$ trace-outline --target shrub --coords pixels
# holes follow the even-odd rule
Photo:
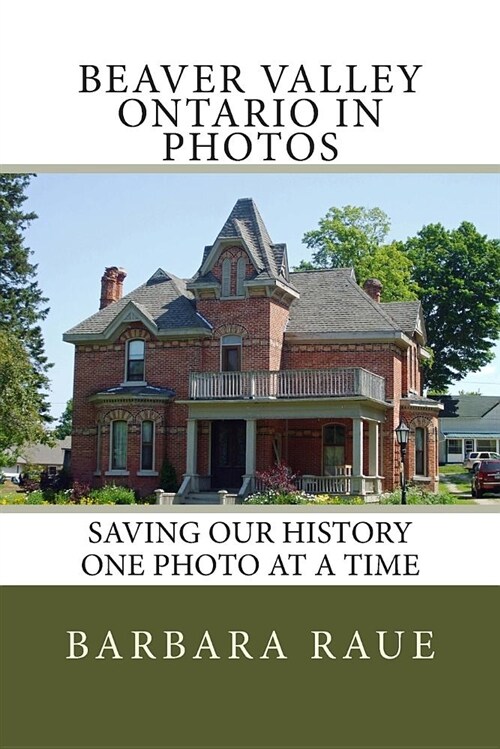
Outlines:
[[[30,505],[41,504],[46,504],[49,502],[44,495],[44,492],[40,489],[33,491],[27,493],[25,503]]]
[[[24,494],[10,493],[0,497],[0,505],[26,505],[26,497]]]
[[[138,497],[136,500],[138,504],[148,505],[152,505],[156,504],[157,499],[155,494],[154,493],[143,497]]]
[[[119,505],[126,504],[135,504],[135,496],[134,491],[126,487],[118,486],[114,485],[106,485],[101,488],[91,490],[87,497],[92,500],[97,504],[115,504]]]
[[[433,493],[410,485],[407,490],[407,504],[412,505],[442,505],[457,504],[456,498],[448,492]],[[380,500],[380,504],[401,504],[401,489],[395,491],[381,496]]]
[[[177,478],[176,472],[175,470],[169,461],[165,459],[162,466],[160,473],[160,484],[159,488],[166,492],[177,492],[179,485]]]
[[[294,491],[290,492],[268,489],[268,490],[256,493],[251,495],[245,499],[245,504],[258,505],[287,505],[308,504],[309,502],[305,495],[300,492]]]
[[[274,491],[283,494],[292,494],[297,493],[297,488],[295,482],[296,474],[293,474],[291,468],[283,462],[278,462],[271,469],[261,472],[256,472],[256,477],[261,481],[263,492]]]
[[[296,491],[288,492],[282,492],[271,489],[266,491],[256,493],[246,498],[245,503],[253,505],[353,505],[363,505],[364,501],[361,497],[357,497],[330,495],[310,495],[303,492]]]

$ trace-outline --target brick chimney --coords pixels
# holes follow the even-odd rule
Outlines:
[[[375,301],[379,303],[381,298],[381,293],[383,288],[382,284],[379,279],[371,278],[366,280],[363,286],[364,291]]]
[[[114,266],[106,268],[101,280],[101,286],[100,309],[103,309],[112,303],[121,299],[123,292],[123,282],[127,274],[124,269]]]

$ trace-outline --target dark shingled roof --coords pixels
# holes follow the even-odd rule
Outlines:
[[[203,328],[210,329],[206,322],[197,313],[192,298],[192,294],[186,288],[186,281],[178,278],[171,274],[157,271],[146,283],[126,295],[120,300],[111,304],[67,331],[66,336],[91,334],[95,335],[102,334],[120,312],[132,301],[147,318],[155,323],[160,331],[166,331],[185,327],[190,328]]]
[[[158,387],[147,385],[132,386],[124,385],[122,386],[112,387],[99,391],[94,395],[99,396],[127,396],[135,398],[140,397],[150,398],[152,397],[171,398],[175,397],[175,390],[165,387]]]
[[[293,284],[300,294],[300,299],[293,301],[286,333],[335,333],[392,332],[403,331],[402,327],[386,310],[384,305],[376,302],[357,285],[352,269],[348,268],[330,269],[290,273],[290,277]]]
[[[420,321],[421,303],[418,301],[409,301],[407,302],[395,302],[381,303],[385,311],[390,315],[400,328],[404,332],[412,334],[416,329],[420,327]]]
[[[286,244],[273,244],[253,199],[245,198],[238,200],[213,245],[204,249],[202,266],[208,259],[215,245],[222,240],[244,241],[257,270],[257,280],[279,282],[298,292],[301,296],[292,303],[286,332],[292,334],[397,334],[402,332],[412,335],[420,323],[420,302],[376,303],[356,282],[352,269],[345,268],[288,273]],[[127,306],[131,306],[131,320],[135,314],[155,324],[160,332],[185,328],[210,331],[210,325],[196,310],[193,296],[185,284],[218,283],[207,264],[206,273],[202,276],[199,270],[192,281],[185,281],[160,269],[144,284],[119,300],[99,311],[65,333],[66,340],[82,338],[98,339]]]
[[[212,246],[205,247],[201,266],[192,281],[208,281],[208,274],[201,274],[201,269],[213,248],[220,240],[230,240],[243,241],[247,248],[252,261],[260,277],[265,278],[279,279],[285,282],[289,282],[289,276],[286,258],[286,245],[273,243],[256,205],[251,198],[241,198],[236,203]]]

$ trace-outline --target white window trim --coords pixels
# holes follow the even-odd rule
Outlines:
[[[147,385],[147,381],[144,379],[140,381],[134,380],[129,381],[128,378],[129,349],[130,344],[134,342],[139,341],[143,343],[143,372],[145,375],[146,367],[146,341],[142,338],[131,338],[126,342],[125,349],[124,375],[124,379],[120,386],[143,386]]]

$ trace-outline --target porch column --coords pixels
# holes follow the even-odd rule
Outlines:
[[[363,495],[365,494],[365,488],[363,475],[363,423],[361,418],[353,418],[353,461],[351,487],[351,493]]]
[[[377,477],[381,475],[380,465],[379,444],[380,423],[378,422],[374,421],[369,423],[369,475],[372,477],[376,477],[373,483],[373,491],[377,494],[381,494],[381,479]]]
[[[369,476],[379,476],[379,423],[374,421],[369,422]]]
[[[197,420],[189,418],[187,421],[187,443],[186,466],[186,474],[192,476],[197,474]]]
[[[256,419],[246,419],[246,452],[245,475],[249,477],[255,475],[256,465]]]

